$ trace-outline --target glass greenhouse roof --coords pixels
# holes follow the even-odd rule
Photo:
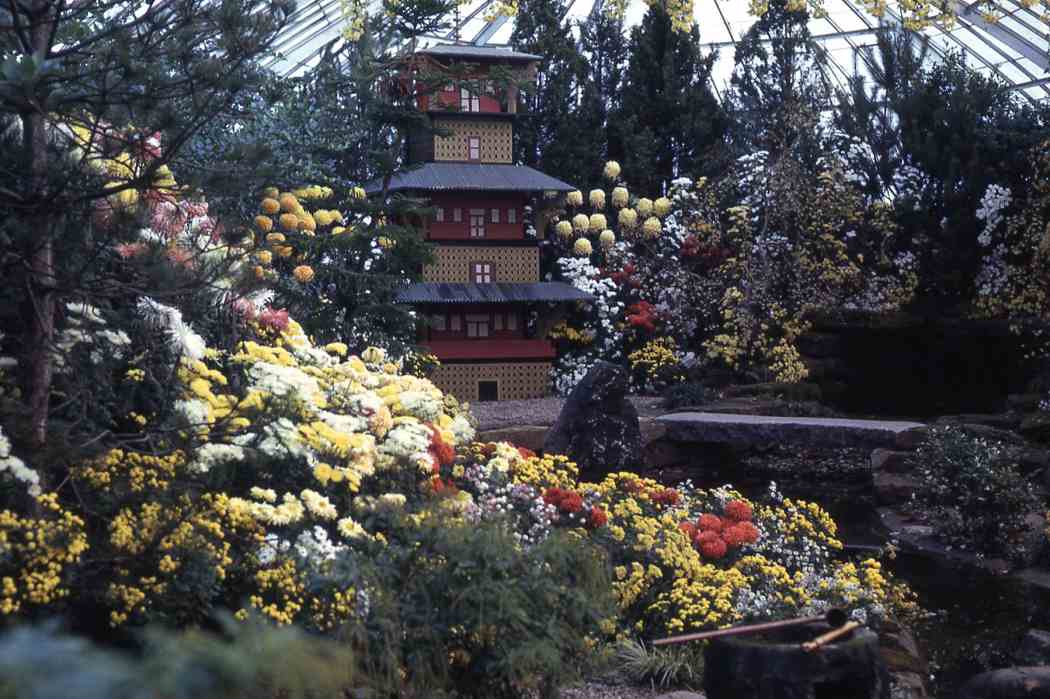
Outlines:
[[[1032,101],[1050,98],[1050,27],[1040,18],[1041,6],[1027,7],[1019,0],[995,0],[1000,18],[995,24],[985,21],[977,4],[951,0],[959,19],[949,32],[933,26],[920,32],[930,39],[929,59],[936,60],[950,51],[963,51],[971,67],[986,75],[995,75]],[[827,55],[830,78],[840,86],[853,74],[868,74],[859,48],[875,45],[875,30],[882,24],[901,21],[891,5],[881,21],[866,12],[861,3],[853,0],[823,0],[827,16],[810,20],[810,34]],[[301,0],[299,8],[277,41],[278,56],[271,67],[286,75],[301,74],[316,62],[321,47],[340,42],[343,23],[340,0]],[[732,71],[735,45],[755,20],[749,13],[747,0],[694,0],[694,9],[703,45],[717,54],[711,85],[719,95],[726,89]],[[506,46],[513,29],[513,19],[503,16],[487,19],[496,0],[470,0],[458,12],[458,27],[444,35],[425,38],[428,45],[457,40],[479,46]],[[586,19],[593,12],[602,11],[602,0],[573,0],[564,21],[575,23]],[[643,2],[629,2],[624,20],[629,27],[637,23],[647,8]]]

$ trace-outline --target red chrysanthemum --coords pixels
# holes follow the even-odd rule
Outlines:
[[[568,491],[561,500],[558,506],[562,512],[571,513],[579,513],[583,508],[583,499],[580,494],[572,491]]]
[[[676,490],[670,488],[666,488],[658,491],[654,491],[651,495],[651,499],[654,504],[671,507],[679,503],[680,495]]]
[[[459,489],[450,481],[447,482],[436,476],[432,479],[431,484],[432,491],[435,495],[442,496],[453,496],[459,493]]]
[[[531,458],[536,456],[535,452],[529,449],[524,447],[518,446],[517,449],[520,455],[524,458]]]
[[[705,531],[698,531],[694,538],[694,542],[697,546],[701,546],[705,543],[708,543],[712,541],[721,539],[720,534],[714,531],[709,530]]]
[[[274,330],[283,331],[287,329],[289,325],[289,315],[287,310],[276,310],[268,307],[260,313],[258,320],[260,325]]]
[[[697,521],[697,528],[702,531],[708,531],[719,532],[723,527],[723,520],[714,514],[707,513],[702,515],[701,515]]]
[[[743,500],[732,500],[727,503],[725,507],[725,516],[729,519],[738,522],[742,522],[751,521],[753,514],[752,506]]]
[[[696,536],[697,532],[696,526],[692,522],[684,521],[686,522],[681,522],[678,526],[680,530],[684,533],[692,540]]]
[[[733,525],[723,532],[723,536],[726,538],[727,542],[731,540],[737,542],[735,545],[749,544],[757,541],[759,537],[760,533],[756,526],[750,522],[740,522]]]
[[[714,560],[719,559],[725,555],[727,551],[727,545],[725,541],[719,537],[703,542],[700,546],[700,551],[703,557]]]
[[[455,451],[453,447],[443,440],[439,431],[432,428],[431,442],[428,450],[439,467],[447,467],[451,465],[455,459]]]
[[[601,508],[594,505],[591,509],[588,523],[591,529],[602,527],[606,525],[608,521],[608,514]]]

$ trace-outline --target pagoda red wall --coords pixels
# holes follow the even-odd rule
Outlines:
[[[482,343],[501,340],[525,339],[525,318],[520,309],[488,305],[457,304],[449,309],[431,308],[425,313],[428,321],[425,338],[430,341],[460,341],[472,343]],[[485,337],[468,337],[465,316],[469,315],[489,315],[489,335]],[[430,326],[430,319],[440,314],[445,317],[446,327],[444,331],[437,330]],[[494,314],[503,315],[503,330],[494,330]],[[460,330],[451,330],[451,318],[454,314],[460,316]],[[506,329],[506,319],[507,315],[513,315],[516,321],[514,330]]]
[[[465,195],[443,194],[436,194],[431,197],[430,206],[444,208],[444,222],[437,222],[433,216],[428,225],[428,238],[432,240],[509,240],[524,239],[523,209],[524,201],[520,197],[494,195],[478,193]],[[485,210],[485,236],[481,238],[472,238],[470,232],[470,212],[472,208]],[[515,208],[517,223],[506,223],[508,209]],[[493,208],[499,209],[500,223],[491,223],[491,212]],[[460,223],[454,221],[454,208],[459,208],[462,214]]]

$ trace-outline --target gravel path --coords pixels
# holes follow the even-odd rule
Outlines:
[[[554,422],[560,412],[565,400],[562,396],[537,399],[471,403],[471,409],[479,424],[480,431],[529,425],[548,426]],[[642,417],[664,414],[660,407],[661,397],[632,397],[628,399],[633,403]]]
[[[704,699],[704,694],[698,692],[665,690],[655,690],[637,686],[608,684],[592,681],[570,688],[562,688],[559,695],[564,699]]]

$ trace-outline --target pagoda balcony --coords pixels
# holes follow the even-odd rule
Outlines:
[[[549,360],[555,358],[555,350],[552,343],[544,339],[507,339],[490,337],[458,340],[427,341],[423,343],[441,361],[459,360]]]

